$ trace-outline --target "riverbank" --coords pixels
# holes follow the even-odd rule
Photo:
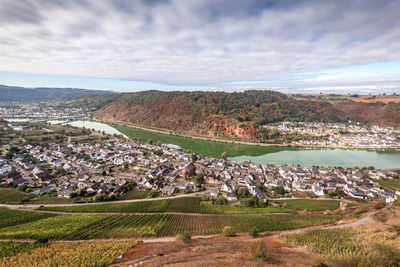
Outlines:
[[[95,121],[104,123],[109,125],[115,127],[115,125],[126,126],[156,133],[165,134],[171,136],[176,136],[201,140],[210,141],[229,143],[248,145],[255,146],[262,146],[285,147],[297,147],[304,148],[327,149],[351,149],[374,150],[393,150],[400,149],[400,147],[389,148],[383,147],[370,148],[349,146],[320,145],[309,145],[284,143],[273,143],[251,142],[238,140],[218,138],[202,135],[184,134],[172,132],[172,131],[154,127],[145,127],[140,125],[134,124],[118,121],[113,121],[111,122],[99,120],[95,120]]]

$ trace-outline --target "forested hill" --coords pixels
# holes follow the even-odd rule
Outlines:
[[[177,91],[170,92],[158,91],[146,91],[121,95],[112,102],[95,113],[95,117],[108,121],[119,121],[143,126],[167,129],[179,133],[187,133],[240,138],[248,140],[259,140],[266,139],[266,133],[260,126],[270,123],[286,120],[337,122],[352,120],[383,125],[400,125],[400,112],[394,113],[399,110],[399,104],[384,104],[378,103],[370,104],[345,101],[332,104],[324,101],[298,100],[281,93],[270,91],[257,91],[253,90],[237,93],[215,92],[205,92],[199,91],[195,92]]]
[[[79,89],[69,88],[29,88],[12,86],[0,85],[0,103],[23,102],[30,102],[39,101],[54,100],[64,98],[76,97],[88,95],[92,95],[107,94],[112,93],[108,91],[94,90]]]

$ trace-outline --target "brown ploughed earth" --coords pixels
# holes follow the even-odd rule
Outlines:
[[[270,259],[266,262],[249,260],[248,247],[251,241],[256,239],[246,234],[241,234],[235,237],[213,236],[209,238],[194,238],[188,242],[176,241],[170,242],[142,243],[127,252],[111,266],[212,266],[242,266],[312,266],[312,256],[303,248],[292,248],[277,239],[277,235],[261,235],[260,238],[270,247],[271,255]]]

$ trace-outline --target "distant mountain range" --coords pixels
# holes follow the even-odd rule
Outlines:
[[[214,92],[199,92],[175,91],[171,92],[157,91],[147,91],[118,95],[111,101],[95,113],[96,117],[103,120],[128,123],[146,127],[152,127],[167,130],[178,133],[213,136],[222,136],[247,140],[260,141],[268,139],[271,134],[261,127],[265,124],[287,120],[297,121],[336,122],[344,122],[351,120],[369,124],[384,126],[400,126],[400,103],[363,103],[346,100],[336,102],[321,100],[301,100],[278,92],[262,90],[252,90],[238,93]]]
[[[12,86],[0,85],[0,103],[25,102],[44,101],[49,100],[53,100],[65,98],[77,97],[91,95],[109,94],[113,92],[109,91],[95,90],[80,89],[70,88],[29,88]]]

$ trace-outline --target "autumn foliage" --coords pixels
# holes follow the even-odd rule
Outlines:
[[[170,131],[174,133],[182,133],[195,135],[218,136],[228,137],[253,141],[263,139],[263,130],[262,125],[286,120],[301,121],[343,122],[348,120],[352,120],[381,125],[400,125],[400,103],[362,103],[350,101],[344,101],[332,103],[325,101],[319,101],[296,99],[281,93],[266,90],[258,91],[254,90],[250,91],[229,93],[225,92],[206,92],[198,91],[194,92],[180,91],[165,92],[152,90],[127,94],[123,94],[101,109],[96,113],[96,117],[109,121],[130,123],[146,127],[153,127]]]

